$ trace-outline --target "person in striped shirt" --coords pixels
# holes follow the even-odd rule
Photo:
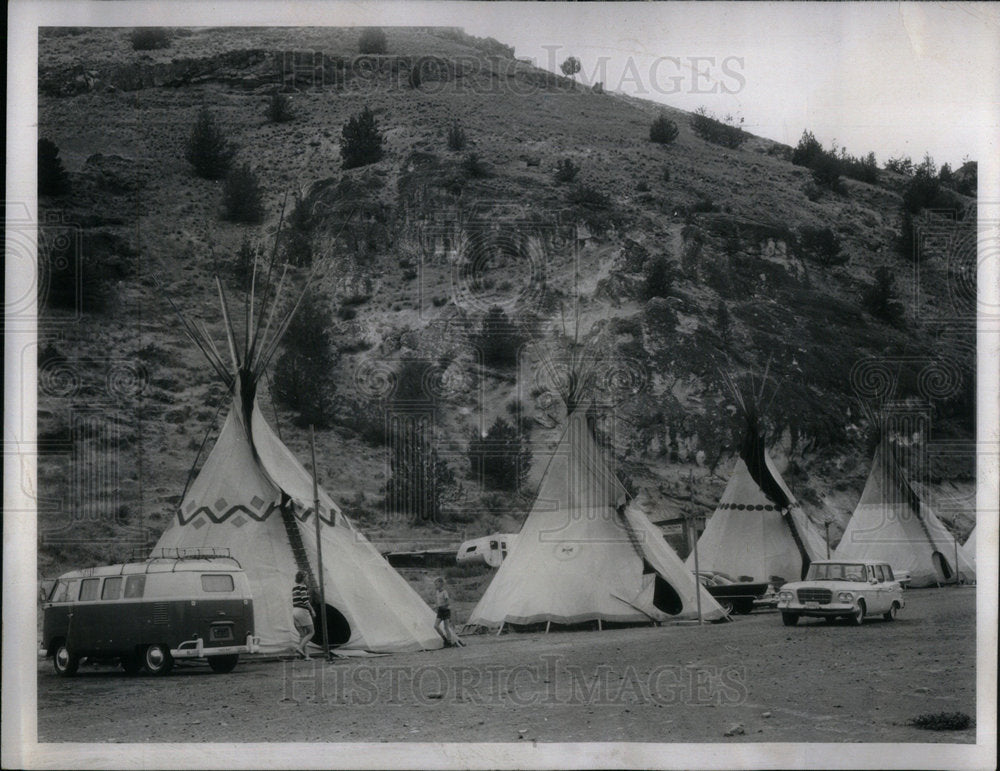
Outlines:
[[[314,632],[314,613],[310,599],[309,589],[305,582],[306,578],[304,571],[297,571],[294,584],[292,591],[293,617],[294,625],[300,636],[295,648],[296,652],[306,660],[312,659],[306,651],[306,646]]]

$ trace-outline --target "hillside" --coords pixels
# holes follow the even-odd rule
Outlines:
[[[513,49],[451,29],[388,29],[388,56],[359,57],[356,29],[175,29],[169,48],[135,52],[126,29],[44,30],[39,39],[39,135],[56,143],[70,177],[70,193],[39,197],[43,274],[39,366],[40,572],[117,557],[155,538],[170,521],[207,432],[217,433],[227,404],[223,388],[183,334],[166,296],[225,343],[214,273],[219,273],[239,317],[245,279],[235,255],[246,238],[270,255],[286,200],[281,255],[297,227],[321,269],[316,289],[334,314],[337,416],[316,435],[320,481],[374,539],[406,545],[519,528],[561,421],[538,352],[555,343],[555,330],[580,331],[614,409],[600,424],[620,469],[636,486],[654,489],[667,508],[710,514],[732,468],[734,405],[719,373],[770,378],[765,390],[774,456],[808,514],[838,537],[860,494],[871,461],[856,397],[887,397],[878,384],[895,382],[892,401],[906,413],[916,466],[909,471],[962,539],[972,527],[975,478],[974,435],[974,206],[961,220],[925,213],[919,260],[899,255],[903,177],[881,170],[877,185],[844,179],[841,192],[818,190],[808,169],[790,163],[791,149],[753,135],[736,150],[707,142],[692,131],[688,114],[650,102],[590,90],[517,60]],[[420,362],[435,383],[420,406],[433,420],[436,447],[461,487],[440,522],[420,525],[382,505],[390,455],[381,437],[393,374],[406,362]],[[223,219],[222,183],[194,176],[184,149],[201,108],[206,106],[262,180],[266,215],[262,225],[247,226]],[[532,444],[534,462],[521,495],[480,490],[465,455],[471,434],[487,429],[498,415],[516,421]],[[528,341],[513,369],[482,366],[473,343],[486,312],[504,306]],[[341,126],[367,106],[386,137],[383,160],[345,172],[340,159]],[[889,269],[905,313],[894,325],[868,312],[865,295],[882,267]],[[308,430],[264,389],[261,406],[299,458],[308,459]],[[296,119],[272,124],[264,115],[272,92],[287,91]],[[662,113],[676,122],[680,135],[668,146],[649,141],[650,122]],[[803,234],[828,227],[840,243],[832,259],[818,253]],[[668,288],[647,300],[648,267],[664,257]],[[573,183],[557,183],[553,168],[567,157],[581,170]],[[448,150],[447,131],[457,121],[468,139],[464,151]],[[301,284],[307,269],[291,267],[290,282]]]

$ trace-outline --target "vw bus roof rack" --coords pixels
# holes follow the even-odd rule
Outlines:
[[[134,559],[145,561],[147,565],[147,572],[150,563],[159,560],[169,560],[175,563],[185,560],[196,560],[227,559],[232,561],[242,570],[242,566],[236,558],[232,556],[229,547],[164,547],[166,548],[153,549],[143,556],[139,557],[134,556]]]

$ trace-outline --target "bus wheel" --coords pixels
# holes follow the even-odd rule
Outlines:
[[[159,644],[154,644],[146,647],[142,656],[142,662],[143,666],[147,672],[153,675],[165,675],[169,673],[173,666],[173,659],[167,647]]]
[[[142,671],[142,661],[140,657],[137,653],[133,652],[133,653],[125,655],[121,657],[121,664],[125,672],[129,676],[136,676]]]
[[[213,672],[223,674],[231,672],[236,666],[239,658],[238,654],[233,654],[229,655],[221,655],[208,657],[209,664]]]
[[[56,646],[53,658],[53,664],[56,674],[63,677],[70,677],[76,674],[79,664],[79,657],[71,652],[63,641],[59,641]]]

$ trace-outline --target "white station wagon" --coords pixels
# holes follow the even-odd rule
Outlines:
[[[903,589],[889,564],[868,560],[823,560],[812,562],[804,581],[783,584],[778,594],[778,606],[785,626],[794,626],[801,616],[821,617],[830,622],[839,617],[845,617],[860,626],[866,616],[881,615],[887,621],[893,620],[898,610],[904,607]]]

